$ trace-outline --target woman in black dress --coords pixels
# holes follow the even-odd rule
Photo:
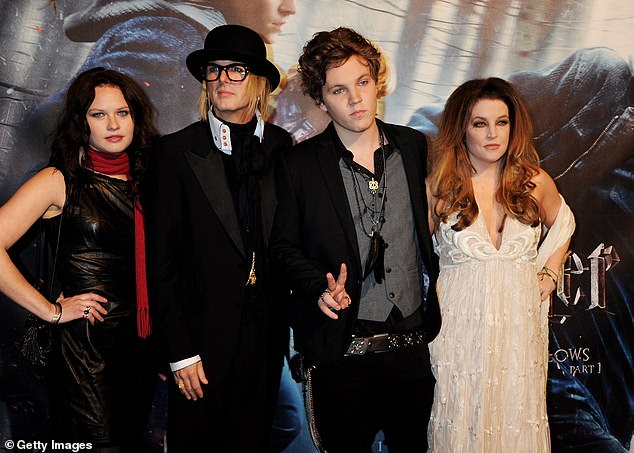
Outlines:
[[[90,443],[95,450],[104,452],[133,451],[143,431],[150,408],[154,380],[147,342],[150,329],[145,275],[143,218],[138,196],[146,162],[146,155],[154,135],[153,109],[142,88],[128,77],[111,70],[96,68],[80,74],[70,86],[54,139],[51,164],[25,183],[0,210],[0,291],[17,303],[42,319],[55,325],[54,346],[49,362],[51,419],[53,426],[53,438],[57,441]],[[39,218],[43,218],[56,252],[55,276],[62,292],[56,302],[51,303],[28,282],[11,261],[7,251]]]

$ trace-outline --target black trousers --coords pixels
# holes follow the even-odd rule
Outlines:
[[[170,376],[169,393],[167,443],[169,453],[217,452],[226,453],[255,453],[267,451],[272,427],[273,414],[279,386],[282,361],[281,352],[279,360],[273,360],[264,322],[255,317],[245,316],[241,328],[239,340],[229,372],[217,386],[203,385],[204,397],[195,401],[187,400],[180,392]],[[207,367],[204,371],[209,378],[215,371]]]
[[[370,353],[360,356],[344,357],[332,365],[317,367],[313,373],[313,403],[317,430],[323,445],[328,453],[372,453],[372,444],[378,431],[383,431],[385,441],[390,453],[427,452],[427,430],[434,393],[435,380],[431,373],[427,344],[383,353]]]

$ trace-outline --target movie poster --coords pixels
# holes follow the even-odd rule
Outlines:
[[[158,124],[161,133],[173,132],[197,120],[197,101],[201,87],[187,71],[183,60],[191,51],[201,48],[208,29],[228,22],[246,24],[261,34],[275,63],[284,74],[284,89],[276,92],[273,121],[301,141],[323,130],[329,120],[301,91],[294,68],[304,43],[317,31],[344,25],[356,29],[379,45],[389,57],[391,75],[388,95],[380,106],[380,115],[388,122],[409,125],[433,137],[444,100],[455,87],[470,78],[496,76],[515,82],[527,103],[535,126],[535,142],[543,164],[576,215],[577,227],[565,266],[563,282],[551,302],[548,406],[553,452],[631,452],[634,429],[634,214],[634,4],[629,0],[483,0],[479,1],[385,0],[257,0],[246,2],[223,0],[184,2],[173,0],[0,0],[0,203],[4,203],[19,186],[48,162],[51,135],[69,82],[78,71],[101,65],[129,74],[144,87],[159,111]],[[21,358],[17,347],[25,317],[24,311],[0,295],[0,442],[47,438],[45,373],[34,370]],[[165,424],[164,382],[158,377],[156,403],[148,436],[148,451],[161,451]],[[33,274],[32,234],[11,249],[11,254],[26,274]],[[302,433],[285,452],[315,452],[304,425]],[[388,451],[378,438],[375,451]]]

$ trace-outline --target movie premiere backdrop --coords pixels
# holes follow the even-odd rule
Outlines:
[[[262,35],[276,64],[286,75],[285,89],[276,95],[273,121],[287,129],[298,142],[323,130],[328,120],[300,90],[294,67],[305,42],[317,31],[344,25],[354,28],[376,42],[387,54],[391,63],[391,93],[380,107],[386,121],[409,125],[434,137],[445,97],[459,84],[474,77],[501,76],[517,84],[529,107],[535,126],[535,141],[545,169],[551,174],[576,215],[577,226],[561,285],[551,302],[548,406],[554,452],[631,452],[634,427],[634,86],[632,72],[634,53],[634,3],[630,0],[296,0],[293,14],[283,19],[271,19],[287,0],[214,0],[191,2],[160,0],[0,0],[0,203],[4,203],[17,187],[47,162],[52,131],[69,80],[81,70],[102,65],[127,73],[143,85],[159,111],[158,125],[162,133],[173,132],[196,120],[200,86],[185,69],[185,55],[202,46],[207,30],[228,21],[250,26]],[[36,438],[46,432],[46,399],[45,370],[32,369],[20,356],[17,347],[26,313],[0,296],[0,438]],[[34,275],[32,236],[10,250],[25,272]],[[164,413],[152,418],[156,427],[164,426]],[[286,451],[309,451],[300,446],[294,444]]]

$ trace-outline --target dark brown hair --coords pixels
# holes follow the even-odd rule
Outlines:
[[[539,172],[539,157],[533,145],[532,138],[533,130],[529,115],[517,91],[510,83],[498,78],[489,78],[468,81],[456,89],[447,100],[439,125],[439,133],[433,145],[433,168],[430,178],[430,184],[433,196],[437,199],[433,211],[444,223],[450,213],[458,212],[458,222],[452,227],[459,231],[470,225],[478,214],[471,178],[475,171],[471,163],[466,143],[466,133],[474,105],[481,99],[502,100],[509,109],[510,133],[508,148],[502,159],[501,172],[501,181],[496,196],[497,200],[503,207],[506,213],[525,224],[536,225],[539,221],[539,206],[531,194],[536,185],[531,180]]]
[[[326,82],[326,74],[329,69],[343,65],[350,57],[356,55],[364,59],[368,64],[372,78],[377,83],[381,66],[381,54],[369,40],[350,28],[340,27],[331,31],[324,31],[316,33],[304,47],[303,52],[299,59],[299,66],[298,71],[301,76],[304,93],[308,95],[316,101],[321,102],[323,97],[321,91]]]
[[[76,181],[86,176],[80,157],[81,150],[88,147],[90,135],[90,129],[87,122],[86,114],[95,97],[95,88],[101,86],[114,86],[120,89],[128,105],[134,125],[134,131],[132,143],[126,150],[130,158],[131,175],[133,184],[138,190],[147,162],[147,154],[153,139],[157,134],[153,122],[155,114],[153,106],[143,89],[130,77],[113,70],[98,67],[86,71],[78,75],[71,84],[67,91],[64,106],[60,116],[52,145],[52,153],[51,164],[58,168],[69,182]],[[83,159],[88,159],[87,154]]]

